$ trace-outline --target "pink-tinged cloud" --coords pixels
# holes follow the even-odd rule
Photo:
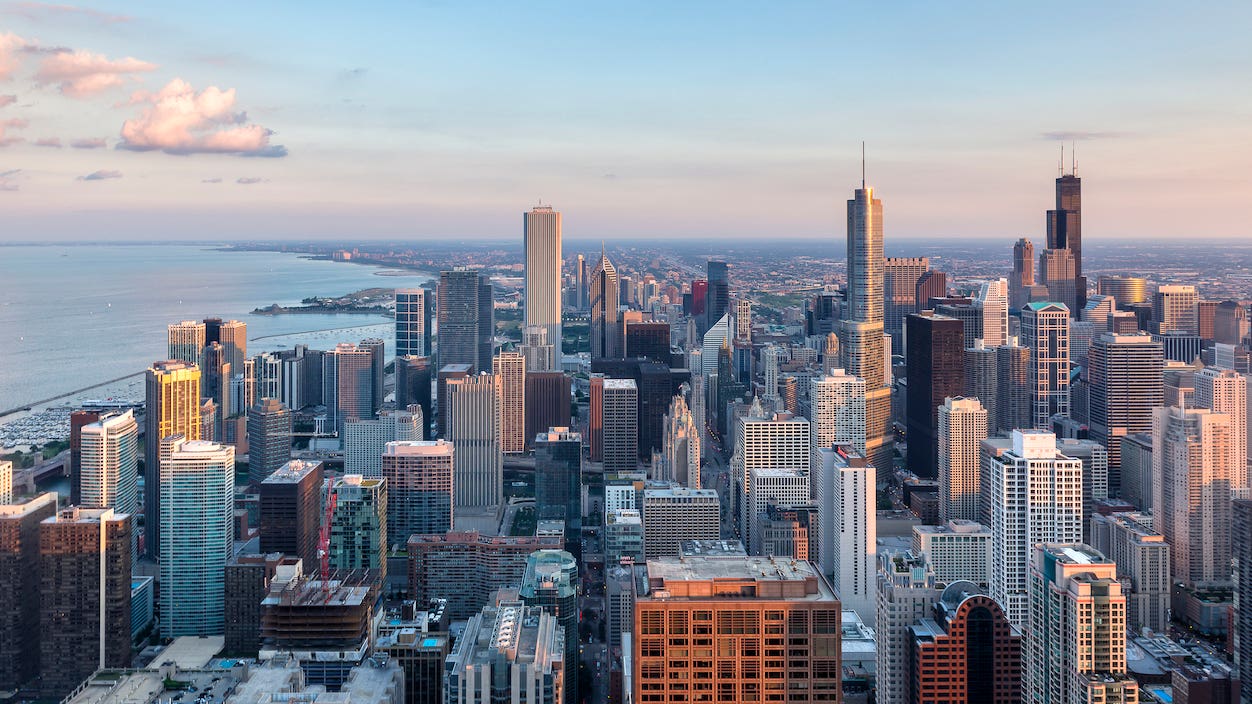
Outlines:
[[[34,142],[35,146],[53,148],[62,148],[62,143],[59,137],[49,137],[47,138],[42,138],[38,139]]]
[[[70,141],[70,146],[75,149],[97,149],[107,147],[106,139],[102,138],[83,138]]]
[[[14,129],[23,129],[27,127],[28,121],[24,119],[16,118],[11,118],[6,120],[0,120],[0,147],[4,147],[13,144],[25,141],[24,138],[9,135],[7,130]]]
[[[12,192],[20,190],[19,185],[13,181],[13,177],[20,173],[21,169],[14,169],[0,172],[0,192]]]
[[[267,182],[267,179],[256,177],[241,177],[236,179],[236,183],[240,185],[252,185]]]
[[[84,181],[94,181],[116,179],[122,178],[122,172],[115,170],[98,170],[88,174],[77,178],[77,180]]]
[[[0,108],[6,107],[16,102],[18,96],[11,94],[4,94],[0,96]]]
[[[288,155],[285,146],[270,144],[271,130],[256,124],[249,124],[246,112],[235,110],[236,96],[234,89],[224,90],[212,85],[198,92],[188,83],[180,79],[174,79],[157,93],[137,92],[131,99],[131,104],[147,104],[141,115],[124,123],[121,131],[122,141],[116,148],[138,151],[160,150],[172,154],[216,153],[260,157],[282,157]]]
[[[11,33],[0,33],[0,81],[10,78],[19,65],[23,48],[27,45],[26,40],[10,32]]]
[[[156,69],[157,65],[130,57],[112,60],[103,55],[91,53],[83,49],[69,52],[55,52],[44,57],[34,78],[41,84],[56,84],[63,95],[78,98],[97,94],[105,90],[123,85],[127,78],[135,78],[135,74],[150,72]]]
[[[101,22],[109,24],[128,22],[132,20],[131,16],[105,13],[94,9],[63,4],[52,4],[36,2],[12,2],[5,5],[4,14],[20,16],[33,21],[45,20],[60,21],[66,18],[76,16],[92,22]]]

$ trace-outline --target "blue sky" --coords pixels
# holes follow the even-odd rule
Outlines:
[[[419,3],[125,3],[70,6],[0,1],[0,83],[0,144],[0,200],[8,221],[0,240],[122,238],[514,238],[520,236],[520,212],[540,198],[564,211],[567,237],[843,237],[843,202],[859,181],[860,140],[868,142],[870,182],[884,201],[887,237],[1041,237],[1062,137],[1077,140],[1088,237],[1247,237],[1252,216],[1252,44],[1252,4],[1212,4],[1201,14],[1179,3],[686,3],[448,2]],[[189,116],[211,116],[181,131]]]

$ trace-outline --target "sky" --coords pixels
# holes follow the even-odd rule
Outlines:
[[[1178,2],[1023,3],[664,2],[613,3],[452,0],[393,3],[126,2],[71,5],[0,1],[0,241],[151,239],[520,239],[523,211],[542,200],[562,211],[567,238],[843,238],[845,201],[861,182],[861,141],[867,144],[867,179],[884,205],[887,238],[1042,238],[1062,145],[1077,148],[1078,175],[1084,179],[1084,238],[1252,238],[1252,2],[1209,3],[1202,12]]]

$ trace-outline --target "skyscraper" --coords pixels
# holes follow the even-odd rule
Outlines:
[[[701,488],[701,434],[695,422],[694,417],[685,400],[690,391],[688,384],[682,386],[684,392],[673,396],[663,423],[661,465],[656,473],[658,479],[674,482],[692,488]]]
[[[864,380],[866,389],[866,457],[879,471],[879,482],[889,479],[893,472],[892,458],[894,437],[890,419],[891,391],[886,382],[887,366],[884,336],[884,268],[882,214],[882,201],[873,198],[873,189],[866,187],[863,179],[862,187],[854,192],[854,198],[847,201],[847,284],[843,326],[840,336],[840,354],[843,368],[849,373]]]
[[[41,690],[48,696],[64,697],[98,669],[131,667],[131,604],[132,516],[109,508],[87,508],[69,507],[39,523],[39,590]]]
[[[206,319],[204,323],[206,328],[206,344],[217,342],[222,346],[225,352],[225,361],[231,365],[231,369],[237,374],[243,370],[244,362],[247,357],[247,324],[238,320],[223,321],[219,319]]]
[[[1085,544],[1052,544],[1035,545],[1032,550],[1030,570],[1030,618],[1026,636],[1025,700],[1032,702],[1122,702],[1132,704],[1138,701],[1138,683],[1126,670],[1126,598],[1114,564]]]
[[[726,261],[710,260],[707,263],[707,274],[708,290],[706,306],[706,319],[710,324],[730,312],[729,305],[730,300],[729,289],[728,267]]]
[[[536,505],[541,514],[554,509],[562,511],[568,535],[580,535],[582,520],[581,448],[582,438],[580,433],[572,432],[566,427],[552,427],[546,432],[537,434],[534,440],[535,456],[535,491]],[[581,541],[576,538],[568,542],[576,546]]]
[[[1237,490],[1249,487],[1247,466],[1248,448],[1248,378],[1232,370],[1207,367],[1194,373],[1195,397],[1195,405],[1200,408],[1206,408],[1214,412],[1229,415],[1232,435],[1230,444],[1232,476],[1232,487]]]
[[[561,295],[562,234],[561,229],[561,213],[541,204],[524,215],[524,244],[525,256],[523,309],[524,313],[524,327],[543,326],[547,331],[548,344],[554,345],[554,358],[558,364],[562,356]]]
[[[1148,302],[1146,279],[1137,277],[1101,275],[1098,280],[1098,294],[1112,296],[1115,300],[1119,309],[1125,310],[1134,305]]]
[[[928,570],[924,557],[910,553],[899,554],[883,551],[878,556],[876,634],[877,702],[884,704],[913,704],[915,687],[913,670],[910,666],[915,646],[911,627],[919,621],[930,617],[933,604],[940,594],[936,587],[933,571]]]
[[[1072,252],[1067,249],[1049,249],[1044,250],[1039,257],[1039,276],[1043,285],[1047,288],[1049,300],[1063,304],[1075,317],[1082,308],[1079,303],[1080,293],[1076,288],[1076,263]]]
[[[756,470],[783,468],[796,470],[805,475],[809,475],[812,460],[811,439],[811,426],[807,419],[786,413],[769,413],[761,407],[759,400],[755,400],[746,415],[735,419],[734,450],[731,459],[730,476],[731,508],[741,536],[747,544],[755,516],[750,503],[752,481]]]
[[[577,693],[580,645],[579,635],[580,610],[578,605],[579,585],[578,563],[572,554],[563,550],[541,549],[530,554],[527,559],[525,572],[520,585],[519,595],[527,607],[539,607],[555,618],[564,635],[565,701],[572,702],[580,701]]]
[[[430,439],[430,427],[434,417],[434,405],[432,401],[432,375],[431,356],[397,356],[395,360],[395,399],[397,409],[406,409],[413,404],[421,408],[423,423],[423,439]]]
[[[20,504],[0,505],[0,593],[6,594],[6,607],[0,610],[0,688],[6,691],[17,690],[38,675],[40,654],[40,615],[38,595],[42,587],[40,579],[40,523],[57,512],[57,493],[44,493]]]
[[[215,408],[214,424],[212,433],[205,432],[206,439],[223,440],[224,424],[225,419],[231,416],[231,401],[230,386],[233,375],[233,368],[228,360],[227,349],[218,342],[209,342],[203,349],[201,367],[201,386],[200,397],[212,400]],[[207,427],[201,429],[207,432]]]
[[[996,361],[997,365],[996,378],[997,387],[996,396],[996,429],[993,434],[989,427],[989,434],[1006,435],[1015,429],[1031,428],[1033,423],[1033,408],[1031,404],[1030,369],[1030,349],[1016,345],[1007,345],[996,348]]]
[[[525,367],[528,372],[554,370],[558,368],[553,345],[548,343],[547,327],[536,325],[525,327],[522,331],[522,342],[517,348],[525,360]]]
[[[1170,546],[1162,534],[1147,525],[1152,517],[1139,513],[1115,513],[1108,515],[1096,513],[1091,516],[1091,545],[1116,564],[1119,578],[1123,581],[1127,599],[1127,628],[1137,633],[1146,627],[1158,633],[1166,633],[1170,626],[1171,590],[1172,592]],[[1239,519],[1236,515],[1236,533]]]
[[[648,488],[644,487],[639,504],[641,508],[643,536],[643,548],[648,559],[677,556],[683,540],[717,540],[721,534],[721,506],[718,493],[711,489],[693,489],[685,487]]]
[[[395,354],[397,358],[410,355],[427,357],[432,354],[431,339],[431,308],[427,290],[418,288],[407,288],[395,290],[395,337],[396,341]]]
[[[455,506],[459,507],[486,507],[499,505],[503,499],[503,454],[501,450],[498,423],[496,382],[494,375],[481,374],[459,379],[449,379],[447,383],[448,414],[449,422],[444,437],[455,446],[454,468]]]
[[[323,357],[323,401],[327,411],[328,421],[337,433],[342,433],[343,425],[350,420],[361,420],[373,418],[375,410],[374,396],[375,382],[374,355],[370,348],[350,343],[338,343],[334,350],[327,351]]]
[[[438,354],[440,368],[452,364],[465,364],[477,371],[485,371],[490,368],[494,344],[494,305],[490,280],[476,271],[458,269],[442,272],[437,292]]]
[[[496,411],[499,416],[498,423],[501,451],[506,454],[521,454],[526,450],[525,420],[526,360],[519,352],[500,352],[493,358],[493,375],[497,389]]]
[[[1232,518],[1230,497],[1235,473],[1230,449],[1234,435],[1230,416],[1201,409],[1162,407],[1153,410],[1153,499],[1154,527],[1162,533],[1171,546],[1172,576],[1175,581],[1199,588],[1228,585],[1230,577],[1231,537]]]
[[[138,484],[139,428],[130,410],[82,427],[80,438],[81,465],[80,484],[81,500],[80,505],[86,507],[115,509],[118,514],[135,516],[139,510]],[[128,527],[127,536],[133,532]]]
[[[372,413],[376,413],[381,409],[385,392],[385,342],[380,338],[369,338],[359,341],[358,347],[368,351],[370,355],[371,373],[371,387]]]
[[[225,567],[232,554],[234,535],[234,447],[174,436],[162,439],[162,458],[159,477],[153,476],[160,495],[160,524],[161,624],[163,637],[221,635],[224,631],[224,611]]]
[[[1190,285],[1164,285],[1159,287],[1153,299],[1152,321],[1153,319],[1152,332],[1163,335],[1172,332],[1185,333],[1191,335],[1199,335],[1198,303],[1199,299],[1195,287]]]
[[[161,461],[160,447],[164,438],[178,434],[190,442],[201,439],[200,388],[200,370],[195,364],[177,360],[157,361],[146,371],[145,436],[144,540],[145,552],[149,557],[157,557],[161,548],[161,493],[160,489]]]
[[[529,444],[533,443],[536,436],[552,427],[571,427],[571,378],[562,372],[527,372],[525,378],[525,436]]]
[[[310,572],[318,562],[318,545],[322,520],[323,466],[321,462],[298,460],[290,460],[260,482],[258,492],[260,499],[260,550],[262,554],[280,553],[301,559]]]
[[[981,320],[981,338],[984,345],[989,347],[1007,344],[1008,340],[1008,283],[1004,278],[983,282],[973,304]]]
[[[1009,287],[1010,308],[1015,311],[1021,309],[1026,303],[1030,302],[1030,292],[1035,284],[1034,259],[1034,250],[1032,242],[1026,238],[1020,238],[1015,244],[1013,250],[1013,274]]]
[[[1235,610],[1232,627],[1236,631],[1234,639],[1235,645],[1234,657],[1241,680],[1242,700],[1247,701],[1252,700],[1252,499],[1238,499],[1233,502],[1232,544],[1234,561],[1235,600],[1238,606]]]
[[[13,462],[6,460],[0,460],[0,506],[12,504],[13,499]]]
[[[564,631],[556,618],[539,607],[526,607],[520,601],[486,605],[471,617],[446,662],[445,685],[445,701],[458,702],[518,704],[567,704],[565,676],[566,645]]]
[[[388,538],[388,482],[382,478],[364,478],[359,475],[349,474],[334,482],[330,490],[334,503],[330,526],[328,563],[332,571],[346,572],[365,569],[373,573],[376,583],[384,583],[387,570]]]
[[[622,346],[617,338],[618,327],[618,314],[619,282],[616,270],[603,251],[592,274],[590,298],[591,314],[590,330],[591,356],[593,360],[618,358],[622,352]]]
[[[406,545],[410,535],[442,533],[451,530],[454,522],[454,445],[446,440],[432,441],[400,441],[388,443],[382,457],[382,472],[387,485],[387,517],[388,542],[392,545]]]
[[[600,416],[592,420],[594,433],[597,425],[601,432],[603,470],[606,474],[636,471],[638,464],[638,408],[639,400],[637,383],[632,379],[604,379],[602,383],[602,401],[599,408]]]
[[[167,325],[168,350],[167,355],[168,359],[181,361],[191,365],[199,365],[201,361],[201,355],[206,343],[206,324],[195,321],[187,320],[176,324]]]
[[[1085,306],[1086,292],[1086,280],[1083,275],[1082,258],[1081,180],[1077,177],[1072,163],[1070,174],[1061,174],[1055,181],[1055,209],[1047,211],[1047,248],[1051,250],[1067,250],[1072,254],[1073,266],[1073,289],[1076,293],[1075,306],[1069,309],[1075,312]],[[1052,291],[1053,300],[1056,300],[1056,293]]]
[[[884,329],[892,338],[892,350],[904,351],[905,347],[904,342],[904,320],[906,316],[919,311],[919,303],[917,299],[917,285],[921,278],[929,269],[929,259],[925,257],[909,258],[887,257],[884,262]]]
[[[908,469],[919,477],[932,478],[938,474],[937,444],[937,410],[948,398],[961,396],[965,386],[964,350],[965,342],[962,321],[947,316],[925,313],[908,316],[906,320],[908,393],[906,397],[906,430],[908,441]]]
[[[1020,704],[1022,700],[1022,635],[1008,620],[1000,606],[976,585],[968,581],[956,581],[946,587],[935,604],[932,617],[918,622],[912,626],[914,653],[913,681],[917,684],[917,701],[980,702],[987,704]]]
[[[1030,349],[1028,382],[1031,404],[1031,427],[1043,430],[1050,428],[1052,415],[1070,416],[1069,312],[1065,305],[1051,302],[1033,302],[1022,308],[1022,345]]]
[[[877,563],[876,531],[876,470],[848,444],[821,448],[817,454],[813,480],[819,515],[818,554],[823,573],[829,574],[845,608],[855,610],[862,619],[872,622],[876,608],[876,578],[875,567]]]
[[[1057,450],[1055,434],[1034,430],[1015,430],[1008,441],[998,439],[984,441],[987,492],[995,558],[992,565],[991,594],[1005,609],[1011,622],[1020,627],[1028,625],[1028,575],[1032,545],[1048,542],[1079,543],[1082,537],[1082,464],[1080,460],[1066,457]],[[996,455],[987,452],[998,445]]]
[[[360,474],[368,478],[382,477],[382,456],[388,443],[398,441],[411,441],[422,440],[424,421],[418,408],[414,412],[403,410],[381,412],[377,418],[363,421],[351,421],[345,424],[342,439],[345,474]]]
[[[736,302],[735,314],[736,326],[736,338],[739,340],[750,341],[752,324],[751,315],[751,302],[745,298],[739,298]]]
[[[980,521],[980,445],[988,437],[988,414],[978,399],[958,398],[946,398],[944,404],[938,407],[938,473],[940,496],[940,520],[944,522],[955,520]]]
[[[249,478],[251,482],[261,482],[291,459],[293,424],[293,419],[290,410],[275,398],[263,398],[250,409],[247,423],[249,459]]]
[[[811,408],[813,458],[810,465],[816,467],[816,453],[823,449],[828,449],[835,445],[850,445],[857,453],[864,455],[866,450],[865,427],[865,384],[863,380],[845,373],[843,369],[833,369],[830,374],[811,378],[809,395]]]
[[[1146,335],[1120,335],[1105,332],[1094,340],[1088,354],[1087,370],[1088,388],[1088,421],[1090,438],[1103,444],[1108,452],[1109,468],[1109,491],[1118,494],[1122,488],[1121,438],[1129,434],[1151,432],[1153,409],[1164,405],[1163,378],[1164,357],[1162,346]]]

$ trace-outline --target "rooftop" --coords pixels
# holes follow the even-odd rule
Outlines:
[[[717,556],[733,556],[746,557],[746,551],[742,542],[738,540],[684,540],[680,542],[679,557],[692,557],[704,555]]]
[[[623,390],[627,389],[634,390],[637,388],[634,379],[618,379],[606,378],[603,382],[603,389],[610,389]]]
[[[399,441],[387,442],[384,454],[393,456],[402,455],[453,455],[453,443],[443,439],[431,441]]]
[[[719,500],[716,490],[710,489],[695,489],[687,487],[676,486],[665,488],[655,488],[645,489],[644,494],[645,500],[648,498],[710,498],[715,501]]]
[[[306,477],[322,465],[321,461],[310,461],[295,459],[289,461],[276,470],[262,482],[267,484],[290,483],[297,483]]]
[[[225,640],[223,636],[210,636],[206,637],[186,636],[174,639],[152,662],[149,667],[156,668],[165,663],[174,663],[179,669],[190,670],[205,668],[214,657],[224,648]]]
[[[674,558],[666,557],[647,561],[652,598],[671,598],[678,596],[701,598],[782,598],[790,600],[832,600],[836,598],[832,589],[809,562],[763,556],[702,556]],[[713,591],[684,589],[684,582],[713,584]],[[777,590],[778,585],[805,584],[802,590]],[[755,583],[758,590],[744,591],[743,582]],[[761,595],[758,591],[766,591],[771,595]],[[763,589],[772,584],[775,588]]]

